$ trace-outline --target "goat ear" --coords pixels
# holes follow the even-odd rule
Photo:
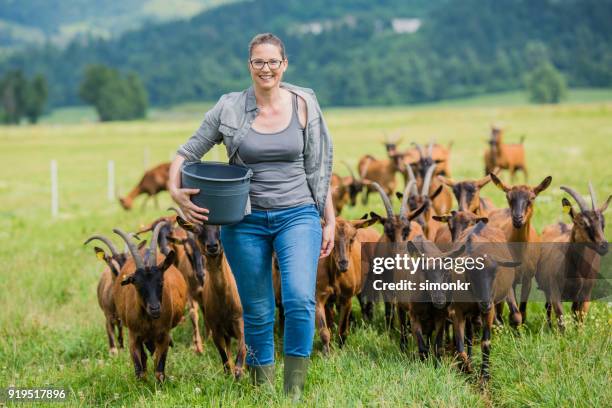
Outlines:
[[[446,185],[452,188],[456,184],[453,180],[440,175],[437,176],[438,181],[439,181],[445,185]]]
[[[428,203],[426,202],[417,209],[410,214],[409,213],[408,219],[411,220],[417,217],[428,207]]]
[[[197,227],[193,224],[187,221],[178,215],[176,219],[180,227],[187,231],[197,233]]]
[[[503,183],[495,173],[490,173],[490,175],[491,179],[496,186],[501,190],[505,192],[507,192],[511,189],[504,183]]]
[[[174,263],[176,256],[175,252],[171,250],[165,258],[163,262],[158,265],[159,270],[163,272],[167,269]]]
[[[487,217],[479,217],[477,218],[476,219],[476,223],[481,222],[485,224],[487,224],[489,222],[489,218]]]
[[[372,219],[376,221],[374,222],[380,222],[378,223],[384,224],[386,220],[386,218],[382,217],[376,213],[374,212],[370,212],[369,214]]]
[[[439,185],[437,189],[430,195],[429,196],[430,200],[434,200],[441,192],[443,188],[443,185]]]
[[[447,223],[451,220],[452,216],[450,215],[443,215],[441,216],[437,215],[433,215],[432,218],[438,222]]]
[[[369,219],[364,219],[354,220],[350,221],[351,225],[355,228],[357,229],[364,228],[368,227],[376,223],[379,220],[373,219],[375,218],[371,218]]]
[[[562,204],[563,212],[570,215],[571,218],[574,219],[575,213],[572,205],[568,199],[567,198],[563,198],[562,200]]]
[[[543,191],[547,189],[550,185],[552,181],[552,177],[551,176],[547,176],[539,185],[534,188],[534,193],[537,195],[541,193]]]
[[[106,254],[103,249],[102,249],[98,247],[94,247],[94,251],[97,258],[97,259],[101,260],[105,260],[106,256]]]
[[[129,284],[133,284],[135,280],[134,275],[133,274],[126,276],[121,282],[121,286],[125,286]]]
[[[612,195],[610,195],[604,203],[599,209],[600,212],[603,213],[607,210],[609,204],[612,199]]]
[[[359,218],[362,219],[367,219],[369,215],[370,214],[366,213],[364,214]]]

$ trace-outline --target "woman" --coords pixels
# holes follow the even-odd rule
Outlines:
[[[203,123],[187,143],[180,147],[170,169],[169,190],[174,200],[180,205],[189,221],[199,223],[207,220],[208,210],[195,206],[188,197],[199,190],[180,188],[180,168],[184,161],[198,161],[216,143],[224,142],[230,163],[247,166],[253,170],[247,214],[241,223],[221,228],[221,239],[228,261],[235,276],[244,312],[247,364],[256,385],[274,380],[274,341],[273,332],[275,308],[271,266],[273,251],[277,255],[280,267],[282,298],[285,313],[284,356],[285,364],[284,391],[299,399],[303,387],[312,347],[314,331],[316,273],[318,258],[328,256],[333,248],[335,220],[329,185],[332,165],[332,149],[331,140],[319,106],[312,90],[280,82],[288,64],[283,43],[274,35],[266,33],[255,36],[250,43],[248,67],[253,85],[247,90],[223,95],[218,102],[205,116]]]

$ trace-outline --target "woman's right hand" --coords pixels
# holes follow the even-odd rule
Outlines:
[[[210,213],[208,209],[196,206],[190,199],[191,195],[199,193],[199,189],[178,188],[170,192],[173,199],[180,207],[184,213],[187,221],[196,224],[201,225],[203,222],[208,220],[207,214]]]

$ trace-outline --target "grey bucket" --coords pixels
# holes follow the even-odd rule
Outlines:
[[[200,189],[199,193],[191,196],[191,200],[196,206],[209,209],[208,220],[204,223],[214,225],[224,225],[238,223],[243,219],[249,192],[252,170],[246,167],[217,162],[193,162],[185,164],[181,170],[181,179],[183,188],[193,188]]]

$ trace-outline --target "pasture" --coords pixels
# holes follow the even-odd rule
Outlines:
[[[204,355],[198,356],[190,349],[191,327],[187,319],[173,332],[174,346],[169,353],[166,371],[170,379],[163,385],[156,384],[150,366],[146,382],[136,380],[128,353],[122,350],[116,358],[108,355],[102,315],[96,301],[96,285],[103,265],[82,242],[93,233],[102,233],[120,242],[111,231],[114,226],[131,231],[163,214],[172,200],[162,192],[159,210],[149,203],[144,211],[139,210],[142,197],[135,202],[135,210],[127,212],[107,199],[107,160],[115,160],[117,188],[122,196],[138,182],[143,172],[143,150],[149,149],[149,165],[168,160],[171,153],[196,130],[203,112],[185,119],[126,123],[22,126],[0,129],[0,159],[3,171],[0,177],[0,363],[0,387],[60,386],[68,388],[70,406],[104,405],[109,406],[283,406],[281,357],[278,353],[276,393],[252,387],[247,379],[237,382],[225,375],[211,340],[206,341]],[[303,400],[307,406],[612,406],[611,380],[612,364],[612,306],[602,303],[594,304],[583,327],[570,323],[564,336],[547,329],[542,303],[529,304],[529,323],[517,332],[505,327],[493,334],[490,385],[481,393],[476,379],[457,372],[449,355],[439,364],[418,361],[413,340],[407,355],[400,352],[397,332],[390,336],[382,331],[382,311],[378,309],[374,326],[354,326],[345,348],[334,347],[329,358],[322,357],[319,338],[315,339],[313,359]],[[549,175],[553,176],[552,186],[538,197],[533,221],[537,230],[562,218],[560,185],[567,184],[585,195],[591,179],[601,201],[612,193],[612,102],[592,102],[550,106],[371,108],[326,110],[325,115],[334,140],[336,172],[346,175],[341,158],[354,165],[363,153],[384,157],[383,132],[400,131],[405,149],[412,140],[425,143],[431,138],[444,145],[453,140],[451,171],[454,179],[482,177],[485,143],[491,122],[504,124],[507,143],[517,142],[524,134],[530,177],[533,186]],[[58,162],[60,213],[54,220],[50,215],[49,160]],[[503,194],[490,184],[481,192],[498,206],[505,206]],[[343,210],[345,218],[358,218],[367,210],[360,206]],[[385,213],[379,197],[371,194],[369,210]],[[225,159],[224,149],[218,146],[205,159]],[[479,364],[480,352],[477,346],[474,357]]]

